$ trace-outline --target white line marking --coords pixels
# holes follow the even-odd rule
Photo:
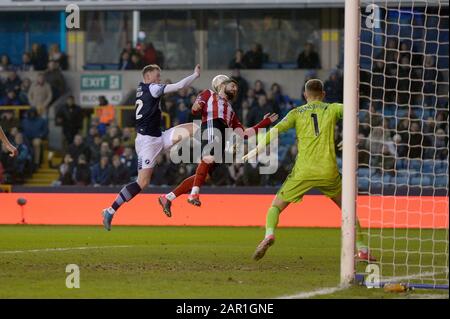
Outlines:
[[[132,247],[134,246],[126,245],[120,245],[116,246],[94,246],[88,247],[90,246],[80,247],[76,247],[56,248],[34,249],[30,250],[26,250],[6,251],[0,251],[0,254],[10,254],[21,253],[25,253],[32,252],[30,253],[39,252],[45,252],[60,251],[81,250],[99,249],[112,248],[127,248]]]
[[[277,297],[276,299],[304,299],[311,298],[316,296],[330,294],[346,289],[345,287],[337,286],[336,287],[332,287],[315,290],[308,292],[304,292],[293,295]]]
[[[347,289],[349,287],[337,286],[333,287],[323,288],[307,292],[302,292],[292,295],[278,297],[275,299],[303,299],[312,298],[317,296],[330,294]],[[380,282],[387,282],[385,281],[394,282],[404,280],[421,278],[422,277],[429,277],[443,274],[448,273],[445,271],[443,272],[428,272],[405,276],[394,277],[386,278]]]

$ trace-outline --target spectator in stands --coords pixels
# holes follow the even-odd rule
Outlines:
[[[13,127],[17,128],[20,126],[20,122],[18,118],[14,116],[14,112],[12,111],[5,111],[0,114],[0,126],[4,131],[7,135]]]
[[[182,100],[180,100],[178,104],[177,111],[177,115],[176,119],[177,119],[176,125],[177,125],[189,122],[190,120],[191,113],[190,109],[188,109],[184,101]]]
[[[169,163],[166,158],[165,154],[160,154],[156,159],[156,164],[158,168],[152,175],[151,181],[150,184],[153,185],[168,185],[171,178],[168,176],[172,175],[170,173],[170,167]]]
[[[100,150],[102,142],[102,138],[98,135],[94,135],[93,138],[87,145],[90,151],[90,163],[95,163],[99,162],[101,156],[100,155]]]
[[[428,136],[422,134],[421,127],[418,121],[413,121],[410,126],[409,143],[408,142],[409,148],[408,157],[413,159],[416,158],[422,159],[424,154],[424,149],[431,144]]]
[[[411,58],[411,52],[410,43],[405,41],[403,41],[400,43],[399,54],[399,61],[402,61],[402,59],[409,65],[412,63]]]
[[[244,172],[243,181],[245,186],[259,186],[260,184],[260,179],[259,166],[258,162],[246,162],[244,165]]]
[[[99,134],[98,129],[96,125],[91,125],[88,131],[88,133],[86,137],[85,138],[85,142],[89,145],[93,143],[95,138],[95,137],[99,136]]]
[[[142,60],[143,64],[147,65],[150,64],[157,64],[158,62],[156,49],[154,47],[152,42],[148,42],[150,43],[143,43],[141,46],[141,50]]]
[[[297,59],[297,65],[299,69],[320,69],[321,67],[320,59],[319,54],[315,51],[313,43],[311,41],[307,41],[305,45],[304,49],[299,55]]]
[[[435,160],[439,160],[448,161],[449,152],[448,151],[448,133],[446,134],[444,130],[440,128],[440,129],[436,130],[434,148],[435,146],[436,152],[434,158]]]
[[[68,68],[68,62],[67,55],[60,51],[59,45],[57,44],[53,44],[50,46],[49,53],[49,60],[52,61],[56,62],[62,70],[67,70]]]
[[[124,52],[127,52],[129,57],[131,57],[131,55],[137,53],[137,51],[134,47],[133,49],[132,42],[130,41],[129,40],[126,44],[125,48],[122,51],[120,55],[121,58]]]
[[[289,102],[287,96],[284,96],[280,85],[277,83],[273,83],[270,89],[271,95],[272,95],[273,103],[277,105],[279,109],[280,108],[281,108],[283,104],[285,104]]]
[[[65,92],[66,88],[66,86],[64,78],[59,65],[58,62],[54,61],[49,61],[48,64],[48,69],[45,71],[44,75],[46,80],[50,85],[52,89],[53,99],[54,100],[55,100],[59,97]]]
[[[112,140],[112,151],[114,155],[122,156],[124,150],[124,146],[121,143],[121,141],[119,137],[117,137]]]
[[[228,168],[230,180],[231,184],[237,186],[243,186],[244,184],[244,166],[240,163],[236,163],[232,165],[228,165]]]
[[[82,154],[78,157],[78,161],[74,167],[73,173],[74,179],[75,184],[81,186],[86,186],[90,184],[91,182],[91,170],[86,160],[86,157]]]
[[[52,99],[52,90],[50,84],[46,81],[43,73],[39,73],[36,80],[31,86],[29,90],[28,98],[31,106],[36,107],[39,115],[46,116],[47,114],[48,108]]]
[[[258,98],[258,102],[257,107],[251,108],[248,120],[248,124],[250,127],[255,125],[258,123],[263,120],[265,114],[270,113],[272,113],[273,109],[271,105],[269,104],[265,95],[260,95]]]
[[[63,133],[65,138],[65,144],[68,145],[73,141],[75,135],[81,130],[83,123],[83,115],[81,107],[75,104],[75,100],[73,96],[69,96],[67,99],[65,104],[61,106],[59,110],[56,115],[56,124],[62,126]]]
[[[135,134],[133,134],[132,128],[128,127],[124,127],[122,131],[121,142],[124,147],[132,147],[134,146]]]
[[[436,102],[436,95],[442,91],[441,87],[444,83],[444,79],[441,71],[438,70],[436,66],[436,61],[434,55],[426,55],[424,62],[424,68],[423,79],[424,83],[423,87],[424,101],[424,105],[430,107],[435,106]]]
[[[32,157],[29,147],[24,143],[24,138],[22,133],[17,133],[14,140],[16,149],[18,150],[18,156],[14,160],[14,169],[15,183],[22,183],[26,174],[26,169],[30,166]]]
[[[266,95],[268,106],[269,104],[271,108],[274,113],[279,114],[280,114],[280,104],[276,102],[272,93],[272,91],[268,91],[267,95]]]
[[[447,132],[448,134],[448,111],[439,110],[441,111],[437,111],[436,118],[436,128],[439,128]],[[448,105],[447,108],[448,110]]]
[[[103,141],[100,145],[100,157],[107,156],[109,158],[113,157],[112,156],[112,151],[108,142]]]
[[[22,82],[20,87],[20,91],[18,95],[21,105],[28,105],[30,104],[28,96],[31,85],[31,81],[29,78],[25,78]]]
[[[102,140],[106,142],[107,142],[110,146],[115,138],[120,138],[121,134],[119,127],[114,123],[107,128],[107,132],[106,133],[102,138]]]
[[[112,185],[119,186],[126,184],[130,181],[130,176],[128,171],[126,167],[122,163],[119,155],[114,155],[112,159],[112,166],[113,166],[111,179]]]
[[[247,100],[242,101],[242,105],[241,109],[239,113],[239,119],[240,119],[242,124],[246,127],[249,127],[248,121],[249,123],[250,108],[249,104]]]
[[[0,71],[9,71],[13,70],[13,66],[11,65],[9,57],[6,55],[2,55],[0,58]]]
[[[8,90],[6,94],[7,95],[2,98],[0,98],[0,106],[4,105],[5,106],[16,106],[21,105],[21,103],[20,99],[16,96],[16,92],[13,90]]]
[[[265,91],[263,82],[260,80],[256,80],[254,84],[254,93],[257,99],[259,95],[266,95],[266,91]]]
[[[230,61],[229,65],[229,69],[243,69],[247,68],[247,67],[244,62],[244,54],[242,50],[240,49],[239,49],[235,51],[235,57]]]
[[[235,108],[234,106],[235,111],[239,111],[239,110],[246,95],[248,90],[248,82],[242,77],[239,69],[235,68],[232,73],[232,74],[231,78],[237,82],[238,84],[238,91],[234,104]]]
[[[99,96],[99,106],[97,110],[96,111],[96,116],[97,116],[99,120],[99,124],[98,128],[100,135],[104,135],[108,126],[115,121],[115,110],[114,106],[109,103],[105,96]]]
[[[6,92],[11,90],[15,91],[16,95],[20,92],[21,82],[22,82],[15,71],[11,71],[10,73],[9,71],[5,82],[4,83],[4,87]]]
[[[111,184],[112,174],[112,168],[110,164],[109,163],[109,157],[105,156],[102,156],[99,163],[95,164],[92,168],[91,175],[92,184],[97,187],[100,186],[108,186]]]
[[[22,54],[22,62],[18,69],[19,71],[23,71],[27,72],[30,71],[34,71],[34,67],[31,61],[31,57],[30,53],[26,52]]]
[[[329,78],[325,81],[324,86],[324,90],[326,94],[325,97],[325,101],[328,103],[343,103],[343,82],[341,77],[339,71],[335,69],[330,72]]]
[[[34,70],[38,71],[42,71],[46,69],[48,60],[48,57],[44,48],[44,47],[37,43],[33,43],[31,49],[31,63],[33,64]]]
[[[411,68],[409,62],[409,57],[405,55],[401,57],[400,63],[398,67],[397,95],[397,104],[401,106],[405,106],[410,105],[410,95],[411,81],[410,77],[411,73]]]
[[[58,185],[74,185],[75,183],[73,178],[74,162],[74,161],[70,154],[66,154],[64,157],[63,161],[60,165],[59,170],[59,177],[57,186]]]
[[[144,65],[140,56],[138,53],[135,53],[131,55],[130,63],[129,63],[127,68],[125,69],[128,70],[141,70],[144,66]]]
[[[133,177],[137,176],[137,159],[135,155],[132,147],[128,146],[126,147],[125,147],[124,151],[121,157],[121,161],[125,166],[128,170],[130,176]]]
[[[253,89],[250,89],[247,91],[246,100],[248,102],[250,109],[251,109],[256,106],[257,106],[257,98]]]
[[[75,162],[79,161],[78,160],[78,157],[82,154],[83,154],[88,162],[90,159],[90,150],[88,146],[84,142],[83,138],[80,134],[76,134],[71,145],[69,145],[68,150],[68,155],[69,153]]]
[[[255,42],[252,46],[251,50],[246,52],[243,59],[243,64],[249,69],[261,69],[262,67],[264,57],[262,48],[260,44],[256,43]]]
[[[127,70],[129,69],[130,61],[130,56],[129,52],[125,51],[121,54],[121,55],[118,68],[120,70]]]
[[[34,161],[34,165],[33,170],[39,167],[41,160],[41,149],[43,140],[46,140],[49,132],[48,128],[48,124],[47,120],[41,117],[37,112],[36,108],[31,108],[27,113],[27,117],[22,120],[21,127],[23,132],[26,137],[32,144],[34,155],[33,157]]]

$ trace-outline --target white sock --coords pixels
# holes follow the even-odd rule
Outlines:
[[[167,194],[166,193],[165,198],[170,201],[171,201],[175,199],[176,197],[176,195],[172,192],[171,192]]]
[[[107,208],[107,212],[112,215],[114,215],[115,211],[112,207],[108,207],[110,208]]]
[[[195,195],[199,194],[199,189],[201,189],[197,186],[193,186],[191,191],[191,195]]]

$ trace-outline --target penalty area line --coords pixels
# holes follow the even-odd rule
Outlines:
[[[92,246],[76,247],[54,248],[34,249],[28,250],[24,250],[4,251],[0,251],[0,254],[10,254],[25,253],[46,252],[60,251],[81,250],[103,249],[112,248],[128,248],[133,247],[135,246],[127,245],[117,245],[115,246]]]

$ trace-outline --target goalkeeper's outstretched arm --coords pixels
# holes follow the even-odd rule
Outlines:
[[[270,143],[275,137],[281,134],[294,127],[295,123],[294,112],[296,110],[292,110],[276,125],[264,136],[260,140],[260,141],[255,149],[249,151],[242,159],[246,161],[254,157],[265,149],[266,145]]]

